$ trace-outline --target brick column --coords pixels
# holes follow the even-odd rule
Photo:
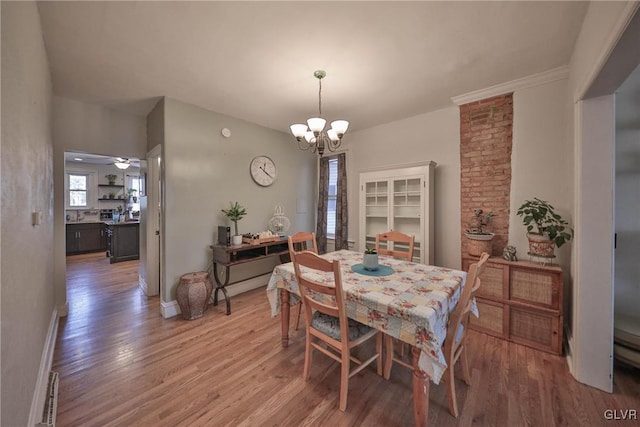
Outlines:
[[[467,239],[464,234],[476,209],[482,209],[486,212],[492,211],[497,214],[488,230],[497,234],[493,240],[493,255],[500,256],[508,241],[509,212],[510,207],[511,165],[513,112],[513,97],[511,93],[474,102],[460,106],[460,125],[461,193],[461,209],[462,255],[467,256]]]

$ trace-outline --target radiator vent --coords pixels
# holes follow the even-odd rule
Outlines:
[[[57,406],[58,384],[58,373],[51,371],[49,374],[47,389],[44,406],[42,420],[38,426],[54,427],[56,418]]]

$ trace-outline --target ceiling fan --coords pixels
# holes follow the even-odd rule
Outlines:
[[[119,169],[124,170],[128,168],[131,164],[130,160],[126,158],[122,158],[118,157],[114,163],[115,166]]]

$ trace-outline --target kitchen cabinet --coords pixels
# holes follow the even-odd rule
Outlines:
[[[376,234],[392,230],[415,236],[414,251],[414,262],[433,264],[434,260],[434,176],[436,163],[428,162],[423,164],[394,169],[378,170],[360,173],[359,228],[359,237],[360,249],[375,246]]]
[[[106,251],[106,236],[104,223],[80,223],[76,224],[66,224],[66,255],[93,252]]]
[[[107,228],[108,254],[110,258],[110,263],[114,263],[123,261],[139,259],[139,222],[124,222],[122,223],[107,224]]]
[[[482,332],[514,342],[556,354],[562,354],[563,298],[563,271],[558,265],[544,265],[523,261],[511,262],[493,256],[488,262],[480,277],[481,283],[476,299],[480,317],[470,316],[470,328]],[[470,264],[477,262],[477,258],[463,258],[463,269],[468,271]]]

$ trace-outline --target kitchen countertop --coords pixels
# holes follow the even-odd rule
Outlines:
[[[139,224],[139,221],[135,220],[137,221],[128,221],[115,223],[114,221],[103,221],[106,225],[115,226],[132,225]]]
[[[107,225],[122,225],[135,224],[139,224],[139,220],[122,222],[116,223],[113,221],[101,221],[98,220],[94,221],[70,221],[66,222],[66,225],[85,224],[98,224],[103,223]]]

